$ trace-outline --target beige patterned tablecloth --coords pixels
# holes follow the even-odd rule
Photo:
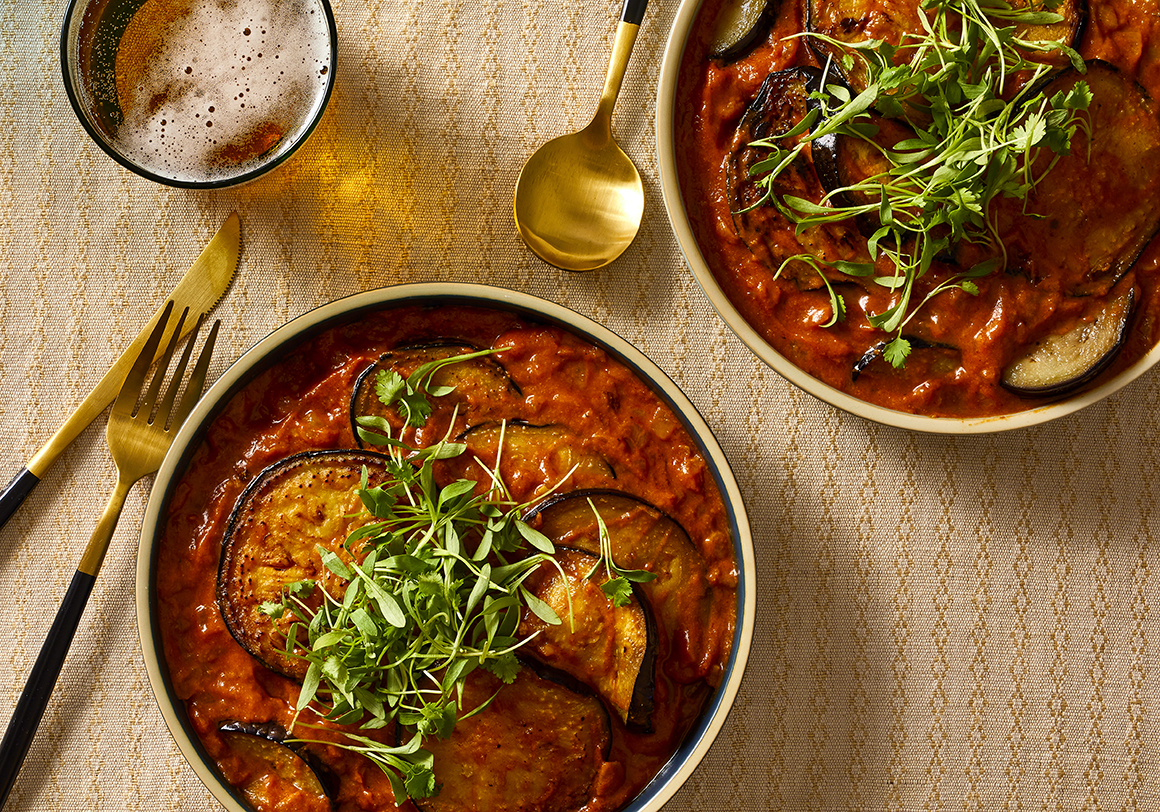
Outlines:
[[[644,173],[648,204],[641,236],[621,259],[603,271],[575,276],[549,268],[527,252],[512,227],[511,192],[522,161],[541,141],[587,124],[599,92],[620,4],[614,0],[340,0],[336,5],[341,43],[337,87],[321,127],[296,159],[266,178],[232,191],[201,193],[158,187],[119,169],[85,137],[65,99],[57,58],[63,0],[3,0],[0,11],[0,479],[15,473],[106,369],[232,209],[241,212],[244,247],[237,280],[217,310],[225,327],[213,374],[276,326],[322,302],[399,281],[485,281],[558,301],[620,332],[668,372],[702,411],[732,462],[752,519],[759,579],[758,618],[748,673],[730,719],[702,765],[668,805],[670,810],[1148,810],[1160,807],[1160,573],[1158,494],[1160,377],[1151,373],[1100,405],[1049,425],[995,436],[948,438],[885,429],[837,411],[791,387],[757,360],[718,319],[684,264],[661,207],[653,127],[658,69],[676,2],[653,0],[615,114],[616,135]],[[14,810],[201,810],[218,806],[181,758],[159,715],[142,665],[133,605],[134,555],[147,486],[134,489],[60,683],[8,808]],[[0,718],[6,721],[114,477],[100,419],[80,436],[0,535]]]

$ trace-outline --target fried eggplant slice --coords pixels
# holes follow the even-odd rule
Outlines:
[[[940,357],[933,366],[941,367],[944,374],[948,373],[961,362],[961,353],[955,347],[942,343],[929,341],[917,336],[907,335],[902,337],[910,344],[911,350],[929,351],[933,354],[937,353]],[[857,381],[861,375],[869,369],[874,362],[888,363],[880,360],[883,356],[887,345],[887,341],[878,341],[864,352],[852,366],[852,381]],[[921,355],[912,356],[914,362],[931,364],[931,358],[922,358]],[[908,358],[907,364],[911,364],[912,360]]]
[[[914,131],[906,123],[869,113],[870,124],[877,128],[877,135],[870,141],[845,135],[830,135],[813,141],[811,153],[818,180],[836,206],[848,207],[874,205],[874,213],[859,215],[856,219],[859,229],[864,236],[869,237],[882,225],[876,210],[881,196],[873,196],[849,188],[868,181],[889,180],[892,165],[884,151],[904,140],[914,137]]]
[[[1132,266],[1160,227],[1160,107],[1136,82],[1105,62],[1090,61],[1084,74],[1069,69],[1047,85],[1042,94],[1049,97],[1072,90],[1077,82],[1086,82],[1093,96],[1088,110],[1092,132],[1090,144],[1081,131],[1073,137],[1070,153],[1057,161],[1024,201],[997,201],[999,232],[1008,254],[1007,272],[1022,274],[1035,282],[1066,280],[1065,293],[1077,296],[1104,296]],[[1031,174],[1038,176],[1043,170],[1037,163]]]
[[[1026,24],[1021,23],[1017,27],[1018,34],[1021,38],[1031,42],[1060,42],[1076,50],[1085,34],[1090,14],[1088,0],[1063,0],[1050,9],[1063,18],[1056,23]],[[1066,61],[1055,52],[1049,52],[1045,57],[1062,64]],[[1016,0],[1011,4],[1018,8],[1026,8],[1029,3]],[[1028,58],[1034,60],[1043,60],[1045,56],[1028,53]],[[1030,3],[1037,10],[1042,10],[1044,3]]]
[[[330,810],[337,795],[337,777],[304,744],[289,744],[286,729],[276,723],[252,723],[229,721],[219,724],[219,733],[230,749],[241,756],[246,762],[259,768],[257,772],[238,777],[242,783],[236,784],[246,798],[258,808],[265,808],[260,802],[265,794],[267,775],[273,775],[276,780],[287,783],[301,794],[300,806],[304,811],[309,809]]]
[[[470,423],[482,421],[498,410],[502,415],[512,402],[521,398],[520,389],[500,363],[491,356],[482,356],[442,366],[432,377],[431,385],[435,387],[453,387],[452,391],[440,397],[430,399],[433,407],[448,414],[457,406],[460,415]],[[356,419],[360,416],[384,416],[398,432],[403,423],[397,410],[383,405],[375,389],[380,371],[396,372],[405,379],[425,364],[447,358],[479,352],[480,348],[460,342],[441,342],[401,348],[388,352],[359,375],[352,394],[350,413],[354,435],[358,438]],[[359,438],[360,448],[364,442]]]
[[[785,258],[805,252],[824,262],[859,258],[865,242],[855,228],[842,223],[812,227],[796,235],[794,226],[771,201],[788,195],[819,202],[826,193],[809,161],[798,159],[781,173],[770,193],[756,182],[762,176],[750,174],[756,165],[770,156],[769,149],[750,146],[753,142],[787,133],[805,117],[811,102],[809,94],[820,87],[822,72],[814,67],[804,66],[774,72],[768,75],[740,121],[725,162],[724,179],[735,230],[757,260],[773,272],[792,279],[804,290],[821,289],[825,284],[811,265],[795,260],[782,267]]]
[[[449,739],[428,738],[423,746],[433,754],[436,773],[442,788],[436,796],[414,802],[424,812],[575,812],[590,802],[594,784],[611,746],[611,722],[603,704],[595,695],[578,693],[543,677],[530,668],[523,668],[509,686],[479,668],[467,677],[461,709],[465,712],[494,699],[480,712],[459,720]]]
[[[864,43],[869,40],[882,40],[898,46],[906,33],[917,33],[923,30],[919,4],[913,0],[807,0],[805,26],[807,33],[819,36],[807,36],[806,40],[821,65],[832,63],[842,74],[846,81],[860,92],[866,85],[856,60],[851,67],[843,63],[848,49],[842,46]]]
[[[554,609],[563,622],[555,626],[546,624],[530,611],[525,609],[519,632],[520,638],[537,634],[521,651],[561,671],[595,691],[614,711],[630,730],[643,733],[652,732],[651,716],[654,706],[656,649],[656,625],[643,591],[634,583],[633,596],[627,605],[617,607],[599,585],[608,578],[598,556],[581,550],[558,548],[553,562],[544,562],[525,582],[526,588]]]
[[[1133,288],[1129,288],[1108,301],[1098,300],[1093,303],[1095,312],[1066,333],[1047,336],[1033,343],[1031,347],[1003,371],[1001,384],[1009,390],[1024,397],[1052,397],[1067,394],[1090,382],[1110,365],[1127,339],[1135,297]]]
[[[859,92],[867,86],[857,57],[849,67],[844,61],[849,45],[856,45],[871,40],[882,40],[896,46],[903,45],[907,35],[922,35],[924,28],[920,4],[911,0],[808,0],[806,4],[806,31],[817,35],[806,39],[819,62],[824,65],[830,61],[840,70],[848,83]],[[1061,0],[1052,10],[1063,18],[1058,22],[1047,24],[1020,24],[1016,26],[1017,35],[1024,40],[1041,43],[1056,42],[1075,48],[1083,37],[1088,18],[1088,0]],[[1065,64],[1067,60],[1057,49],[1047,51],[1028,50],[1024,53],[1029,60]],[[1034,0],[1030,3],[1038,10],[1043,10],[1043,3]],[[1012,5],[1023,8],[1029,4],[1015,0]],[[996,27],[1005,27],[1005,23],[997,22]]]
[[[493,469],[498,459],[503,478],[515,492],[541,492],[554,487],[572,472],[567,484],[571,486],[589,487],[615,479],[615,471],[603,455],[587,447],[582,438],[563,425],[538,425],[516,420],[512,421],[491,421],[469,428],[458,438],[467,445],[469,455],[477,457]],[[536,484],[524,487],[523,479],[534,479]]]
[[[725,62],[732,62],[744,57],[759,43],[765,39],[774,20],[778,0],[726,0],[718,13],[710,47],[710,57]]]
[[[657,575],[656,579],[639,585],[653,613],[657,626],[658,656],[666,662],[666,673],[675,679],[689,682],[706,677],[718,652],[711,650],[704,631],[710,622],[722,609],[718,602],[730,599],[710,587],[706,576],[707,566],[704,558],[679,523],[655,507],[630,495],[609,489],[573,492],[543,502],[528,513],[526,519],[542,532],[558,547],[576,548],[600,555],[600,527],[597,514],[607,530],[613,561],[622,569],[645,569]]]
[[[371,519],[363,510],[357,491],[364,466],[372,487],[385,481],[387,457],[373,452],[353,451],[320,451],[297,454],[265,468],[244,490],[233,509],[224,537],[217,582],[217,600],[227,627],[239,644],[271,670],[301,681],[308,664],[287,652],[286,635],[292,619],[288,616],[277,621],[261,611],[263,602],[282,600],[284,587],[294,582],[317,579],[329,594],[341,596],[344,586],[322,564],[318,546],[329,549],[348,562],[351,558],[343,545],[350,533]]]

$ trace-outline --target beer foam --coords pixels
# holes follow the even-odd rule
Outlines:
[[[292,148],[323,104],[332,69],[328,24],[322,5],[316,0],[146,0],[126,27],[116,57],[116,88],[123,119],[112,134],[115,145],[132,161],[161,176],[180,181],[201,182],[233,179],[268,163]]]

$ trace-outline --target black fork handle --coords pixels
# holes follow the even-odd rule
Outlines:
[[[623,22],[634,24],[640,26],[644,17],[647,5],[647,0],[625,0],[623,7],[621,18]]]
[[[0,809],[4,806],[17,777],[53,691],[97,577],[77,570],[74,575],[53,623],[30,673],[25,686],[0,744]]]
[[[13,478],[0,494],[0,529],[4,526],[31,491],[40,480],[35,474],[25,467]]]

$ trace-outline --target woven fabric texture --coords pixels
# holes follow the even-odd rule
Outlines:
[[[0,4],[0,476],[6,481],[35,453],[136,333],[230,211],[241,213],[244,246],[236,280],[216,311],[224,326],[211,377],[275,327],[321,303],[386,284],[442,280],[485,282],[557,301],[613,329],[662,367],[699,408],[725,450],[741,487],[753,528],[759,585],[757,619],[748,671],[730,718],[700,767],[667,806],[671,810],[1145,810],[1160,807],[1160,697],[1157,475],[1160,459],[1160,378],[1149,373],[1106,401],[1051,424],[999,435],[952,437],[914,434],[864,422],[796,390],[754,357],[721,322],[685,265],[661,205],[654,127],[658,71],[676,2],[655,0],[646,15],[614,116],[615,135],[643,173],[647,204],[641,235],[622,258],[602,271],[569,275],[536,260],[515,234],[510,196],[522,162],[543,140],[585,126],[595,109],[621,5],[607,0],[337,0],[340,45],[336,88],[322,123],[300,154],[272,174],[232,191],[191,192],[150,184],[115,165],[86,136],[65,98],[58,56],[63,0],[6,0]],[[149,480],[134,489],[49,710],[7,808],[11,810],[207,810],[219,807],[179,754],[159,714],[142,661],[134,610],[135,551]],[[0,535],[0,720],[7,719],[115,477],[100,418],[71,445]]]

